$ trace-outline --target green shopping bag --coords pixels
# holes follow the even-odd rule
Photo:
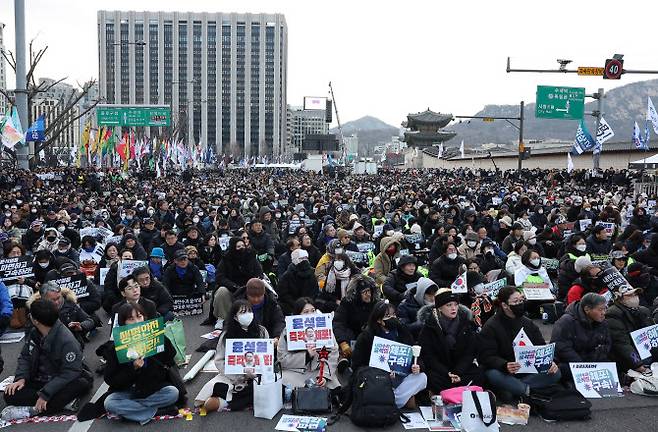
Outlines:
[[[172,344],[176,351],[176,354],[174,359],[177,365],[180,366],[186,364],[186,342],[183,322],[179,318],[166,323],[165,328],[165,335]]]

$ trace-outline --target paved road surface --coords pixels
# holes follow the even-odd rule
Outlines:
[[[10,430],[20,432],[36,431],[40,430],[56,432],[92,432],[139,431],[178,432],[182,429],[192,431],[262,431],[273,430],[280,415],[271,420],[255,419],[250,412],[237,412],[235,413],[216,413],[203,417],[195,415],[191,421],[180,419],[164,421],[155,421],[143,427],[135,424],[105,419],[82,423],[67,422],[57,423],[13,425]],[[593,419],[585,422],[546,423],[536,417],[531,417],[528,427],[502,425],[502,431],[524,430],[531,431],[556,431],[561,430],[606,432],[629,431],[658,431],[658,399],[625,394],[623,398],[593,400]],[[210,327],[203,327],[199,325],[204,316],[184,318],[187,340],[187,352],[192,355],[192,365],[202,356],[193,350],[205,340],[199,336],[212,330]],[[0,380],[14,373],[16,360],[22,346],[22,342],[17,344],[2,344],[2,354],[5,361],[5,368]],[[99,363],[94,353],[97,346],[107,340],[110,330],[106,325],[85,348],[88,363],[93,370]],[[191,401],[206,381],[211,378],[211,374],[201,373],[187,386]],[[344,417],[335,425],[328,428],[335,431],[348,432],[364,430],[352,425],[348,418]],[[102,377],[96,375],[94,388],[88,398],[92,397],[103,383]],[[550,338],[550,327],[539,324],[546,338]],[[384,430],[389,431],[400,431],[405,430],[400,424]],[[5,407],[4,401],[0,399],[0,409]],[[181,375],[185,374],[188,369],[183,369]]]

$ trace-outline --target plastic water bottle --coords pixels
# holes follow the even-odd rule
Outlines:
[[[440,423],[444,422],[444,407],[442,399],[440,395],[434,395],[431,399],[432,405],[432,409],[434,417],[434,420]]]
[[[292,386],[286,384],[285,386],[284,384],[284,403],[291,403],[292,401],[292,394],[293,390]]]

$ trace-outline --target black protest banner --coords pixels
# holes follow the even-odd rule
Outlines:
[[[84,272],[76,275],[57,279],[53,280],[54,283],[62,289],[69,289],[75,294],[78,299],[90,296],[88,289],[87,278]]]
[[[185,295],[173,295],[173,312],[179,316],[183,316],[198,315],[203,313],[203,295],[199,294],[200,295],[183,296]]]
[[[15,279],[19,277],[29,277],[34,275],[33,270],[33,257],[29,256],[22,256],[10,258],[0,259],[0,281]]]

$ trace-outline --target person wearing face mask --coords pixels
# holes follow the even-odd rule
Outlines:
[[[495,244],[489,239],[484,239],[480,247],[480,254],[478,257],[478,262],[481,272],[485,275],[492,271],[497,270],[502,270],[505,266],[505,262],[498,257],[495,252]]]
[[[414,345],[414,338],[407,328],[396,318],[394,306],[385,301],[376,303],[368,319],[368,324],[358,337],[352,355],[352,366],[355,371],[364,366],[368,366],[373,343],[375,336],[407,345]],[[423,361],[419,359],[418,363],[412,365],[410,373],[391,373],[396,406],[401,407],[416,408],[415,395],[427,387],[427,375],[423,371]]]
[[[72,229],[67,226],[66,222],[59,220],[54,223],[54,228],[58,231],[59,235],[67,238],[70,240],[71,248],[75,250],[79,249],[81,245],[81,239],[78,230]]]
[[[375,258],[373,266],[373,276],[378,286],[382,285],[391,271],[395,268],[394,259],[398,254],[401,247],[400,244],[400,237],[396,235],[389,237],[383,237],[380,242],[380,251]]]
[[[36,250],[47,250],[54,253],[58,248],[58,243],[60,236],[59,232],[54,228],[47,228],[44,232],[44,236],[37,246]]]
[[[640,294],[642,290],[634,288],[629,285],[624,285],[614,292],[615,298],[613,305],[609,307],[606,313],[606,320],[612,341],[612,346],[610,356],[611,361],[615,361],[620,374],[625,373],[630,369],[643,373],[651,373],[650,364],[658,359],[658,349],[654,348],[651,352],[652,356],[643,360],[638,353],[630,333],[634,331],[654,324],[651,319],[649,308],[640,305]]]
[[[535,205],[534,212],[530,215],[529,219],[531,223],[537,230],[541,230],[548,224],[548,220],[545,214],[544,206],[540,205]]]
[[[422,347],[420,358],[423,362],[428,379],[427,388],[434,394],[438,394],[445,389],[470,384],[482,386],[484,382],[484,376],[483,371],[474,361],[476,357],[478,343],[477,338],[477,327],[473,321],[471,311],[466,307],[459,304],[459,298],[448,288],[442,288],[436,294],[434,304],[423,306],[418,313],[418,319],[422,326],[418,339],[418,345]]]
[[[473,232],[468,232],[465,237],[465,241],[458,247],[458,254],[465,259],[469,259],[476,258],[480,253],[480,247],[479,239],[477,233]]]
[[[590,292],[605,296],[612,296],[608,292],[609,290],[602,279],[603,270],[598,266],[593,265],[590,263],[584,267],[580,273],[580,278],[576,279],[573,286],[569,290],[567,296],[567,304],[571,304],[580,300],[585,295]]]
[[[522,396],[528,396],[533,389],[548,387],[559,382],[561,378],[561,374],[557,365],[553,362],[546,374],[518,374],[521,365],[515,361],[514,346],[520,344],[546,345],[546,341],[538,327],[525,314],[525,300],[522,294],[513,286],[507,286],[500,289],[496,302],[498,307],[494,316],[486,322],[479,336],[479,344],[478,363],[484,368],[486,378],[502,400],[517,400]],[[520,337],[524,333],[528,339]]]
[[[231,306],[226,321],[224,330],[218,340],[214,360],[218,374],[204,385],[195,398],[194,406],[202,406],[209,412],[222,411],[226,409],[233,411],[242,410],[253,403],[252,379],[256,377],[251,374],[234,375],[225,374],[226,348],[226,339],[244,339],[248,338],[259,339],[268,339],[270,336],[267,329],[255,320],[252,306],[248,300],[238,299]]]
[[[317,298],[319,307],[326,313],[334,311],[341,301],[346,295],[350,281],[354,277],[359,274],[359,270],[338,245],[338,240],[334,240],[326,249],[334,251],[332,260],[323,264],[318,264],[315,270],[315,274],[320,290],[320,292]]]
[[[319,374],[320,361],[318,351],[321,347],[314,348],[309,346],[306,350],[294,351],[288,351],[287,332],[285,328],[281,333],[277,347],[277,357],[281,365],[284,384],[294,388],[305,387],[307,381],[312,379],[315,383]],[[336,375],[339,353],[337,340],[333,342],[334,348],[329,349],[329,357],[325,363],[323,381],[318,383],[319,387],[324,387],[332,390],[340,388],[340,383]],[[293,315],[313,315],[322,313],[316,309],[311,298],[307,297],[302,297],[295,300],[292,312]],[[337,393],[336,390],[331,393]]]
[[[72,247],[70,240],[66,237],[61,237],[58,243],[58,248],[54,253],[55,257],[63,257],[68,259],[72,261],[79,266],[80,262],[79,261],[79,253],[74,249]]]
[[[577,279],[582,268],[578,269],[575,268],[575,262],[580,257],[584,257],[591,263],[591,259],[588,253],[586,252],[587,246],[585,238],[580,234],[573,234],[568,241],[565,254],[560,258],[558,270],[558,299],[562,300],[566,298],[567,293],[573,282]]]
[[[305,250],[298,248],[291,252],[291,263],[281,277],[277,286],[277,291],[279,296],[278,301],[285,315],[289,315],[294,313],[294,305],[298,298],[305,297],[316,298],[319,293],[319,287],[314,270],[310,264],[308,254]]]
[[[30,223],[30,227],[22,237],[21,241],[23,245],[27,250],[35,252],[36,251],[36,247],[43,236],[43,223],[40,219],[35,219]]]
[[[38,285],[43,283],[45,279],[47,273],[51,270],[56,268],[55,261],[55,257],[53,253],[47,250],[42,250],[34,253],[33,267],[34,279],[36,283],[38,289]]]
[[[552,290],[553,285],[545,268],[541,264],[541,256],[535,251],[531,249],[527,249],[521,258],[522,266],[514,272],[514,282],[515,286],[520,287],[526,284],[533,284],[546,285]]]
[[[458,256],[457,249],[454,243],[449,241],[446,244],[444,253],[432,263],[429,276],[439,287],[449,287],[462,272],[466,262],[463,257]]]
[[[403,300],[397,308],[397,315],[402,325],[406,327],[416,339],[424,324],[419,319],[418,315],[421,308],[427,305],[434,305],[435,295],[439,289],[437,285],[429,278],[422,277],[417,280],[416,287],[408,290]]]

